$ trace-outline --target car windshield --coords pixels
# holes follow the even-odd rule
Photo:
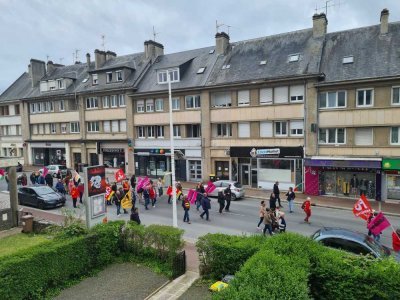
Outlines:
[[[242,188],[242,185],[238,182],[236,182],[232,185],[237,188]]]
[[[44,195],[54,193],[54,190],[47,186],[39,186],[41,187],[37,187],[33,190],[39,195]]]
[[[381,254],[381,256],[386,256],[390,255],[390,250],[384,248],[380,245],[375,242],[374,239],[368,236],[367,235],[364,242],[372,249],[376,252]]]

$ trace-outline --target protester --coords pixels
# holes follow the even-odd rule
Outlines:
[[[132,207],[130,218],[130,221],[134,221],[135,222],[139,225],[141,224],[140,218],[139,217],[138,208],[136,207]]]
[[[287,200],[289,204],[289,212],[292,213],[293,213],[294,203],[295,196],[296,196],[294,192],[293,193],[293,188],[291,187],[289,187],[289,189],[287,193],[286,194]]]
[[[279,212],[278,223],[279,221],[279,229],[280,233],[282,233],[286,231],[286,226],[285,213],[283,212]]]
[[[81,181],[81,178],[77,170],[76,173],[73,179],[73,184],[74,182],[75,187],[79,187],[78,186]]]
[[[184,210],[184,215],[183,222],[188,222],[186,223],[191,224],[189,217],[190,203],[189,198],[188,200],[187,196],[185,196],[183,197],[182,206]]]
[[[378,215],[378,211],[377,213],[374,209],[371,214],[369,216],[367,220],[367,227],[371,221]],[[371,232],[371,230],[368,230],[368,236],[371,236],[372,235],[375,241],[379,242],[380,241],[380,237],[381,233],[380,233],[376,235]]]
[[[263,199],[260,204],[259,213],[259,219],[260,217],[257,227],[258,230],[262,229],[260,227],[260,226],[263,222],[265,213],[265,202]]]
[[[157,200],[157,194],[155,190],[153,181],[151,180],[150,179],[149,191],[149,195],[153,209],[155,206],[155,204]]]
[[[219,211],[220,214],[222,214],[222,212],[225,206],[225,197],[222,191],[219,191],[218,194]]]
[[[279,207],[280,208],[282,208],[280,196],[279,183],[280,182],[276,181],[273,187],[273,192],[275,195],[276,200],[278,201]]]
[[[130,183],[133,190],[134,189],[136,188],[136,179],[135,175],[132,175],[130,179]]]
[[[129,181],[127,178],[125,178],[122,183],[122,186],[125,194],[127,194],[129,191],[130,190]]]
[[[199,182],[196,187],[196,189],[195,189],[198,194],[197,193],[196,204],[196,208],[198,212],[201,205],[201,200],[202,196],[205,192],[205,189],[202,183],[203,182]]]
[[[66,191],[63,183],[61,179],[58,179],[58,180],[55,187],[58,192],[65,195],[66,193]]]
[[[302,205],[302,209],[303,209],[306,215],[306,218],[303,220],[307,223],[310,223],[309,219],[311,216],[311,198],[309,197],[307,197],[305,201],[304,201]]]
[[[276,207],[276,198],[274,193],[271,193],[269,201],[269,206],[271,210],[274,210]]]
[[[267,229],[268,231],[271,236],[273,235],[272,228],[272,210],[266,207],[263,220],[264,224],[264,225],[263,233],[264,237]]]
[[[206,216],[206,220],[209,221],[209,209],[211,209],[211,203],[209,198],[208,197],[207,193],[204,193],[202,198],[201,200],[201,204],[203,209],[203,213],[199,215],[203,220],[204,216],[205,214]]]
[[[230,205],[232,197],[231,184],[229,184],[227,188],[224,191],[225,198],[226,202],[225,211],[228,211],[229,213]]]
[[[121,207],[121,200],[122,198],[121,193],[118,189],[118,192],[117,190],[115,194],[114,192],[113,199],[113,201],[115,204],[117,208],[117,217],[119,217],[121,213],[120,211]]]
[[[160,198],[163,194],[163,183],[161,178],[158,178],[157,185],[158,198],[159,196]]]
[[[150,203],[150,197],[149,190],[149,186],[148,186],[143,189],[143,194],[145,209],[148,210],[148,206]]]
[[[47,185],[52,188],[53,186],[53,176],[49,173],[48,172],[45,176],[45,180],[46,184]]]
[[[22,175],[21,182],[22,187],[23,186],[27,186],[27,177],[26,173],[23,173]]]
[[[396,229],[398,230],[392,232],[392,247],[398,260],[400,261],[400,228]]]
[[[37,179],[37,183],[41,185],[42,185],[46,184],[45,177],[41,174],[40,174]]]
[[[73,202],[73,207],[75,208],[77,207],[76,202],[77,204],[77,199],[79,195],[79,191],[78,191],[77,187],[76,187],[73,185],[70,190],[70,192]]]
[[[32,172],[30,176],[30,180],[32,185],[36,184],[36,179],[35,172]]]
[[[81,184],[80,182],[77,188],[79,192],[80,202],[81,203],[83,203],[82,200],[83,195],[84,191],[84,185],[81,181]]]
[[[5,179],[7,186],[7,191],[9,191],[9,179],[8,172],[6,172],[5,175]]]

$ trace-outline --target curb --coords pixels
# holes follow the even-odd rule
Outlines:
[[[159,291],[172,282],[172,280],[169,280],[167,281],[162,285],[158,288],[145,298],[144,299],[144,300],[148,300],[149,299],[159,292]],[[184,276],[183,274],[182,276]]]

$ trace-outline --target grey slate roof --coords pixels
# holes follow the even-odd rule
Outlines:
[[[209,52],[215,47],[208,47],[163,55],[159,56],[140,82],[138,86],[138,93],[165,91],[169,88],[167,84],[157,84],[157,70],[167,69],[169,68],[180,67],[180,81],[172,84],[173,89],[180,89],[200,87],[205,85],[217,58],[215,52],[211,54]],[[197,74],[197,71],[204,66],[206,68],[203,74]]]
[[[208,86],[233,83],[237,82],[300,76],[319,73],[319,64],[322,47],[323,39],[314,39],[312,35],[312,29],[302,30],[249,40],[232,43],[231,48],[225,56],[220,56],[207,84]],[[297,62],[288,62],[288,56],[292,54],[300,54],[300,60]],[[267,60],[266,65],[259,65],[262,60]],[[222,69],[223,65],[230,65],[230,69]]]
[[[28,72],[24,72],[19,78],[0,95],[0,102],[4,102],[8,101],[19,100],[28,96],[32,89],[31,82]]]
[[[400,22],[389,23],[388,35],[380,35],[380,26],[378,25],[331,33],[327,33],[321,64],[321,71],[326,75],[325,82],[330,82],[348,80],[362,79],[400,75]],[[354,63],[350,64],[342,64],[343,56],[354,55]]]

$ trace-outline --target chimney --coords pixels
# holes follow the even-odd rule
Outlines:
[[[380,22],[380,33],[383,34],[387,34],[388,32],[388,26],[389,10],[385,8],[381,11]]]
[[[145,58],[148,59],[152,59],[164,54],[164,46],[161,44],[151,40],[149,40],[144,42],[144,48]]]
[[[99,68],[105,63],[106,59],[106,52],[96,49],[94,52],[95,54],[95,69],[97,69]]]
[[[218,33],[215,35],[216,43],[216,53],[220,55],[220,54],[224,55],[227,53],[229,46],[229,35],[224,32],[220,32],[222,33]]]
[[[51,74],[56,67],[51,60],[47,62],[47,74]]]
[[[86,55],[86,59],[87,67],[90,68],[90,55],[88,52]]]
[[[322,37],[326,34],[328,21],[325,14],[323,13],[319,14],[314,14],[313,17],[313,36],[314,38],[318,38]]]
[[[106,61],[110,60],[109,59],[117,57],[117,54],[116,53],[111,51],[107,51],[106,54]]]
[[[35,59],[31,59],[30,62],[29,69],[29,73],[31,77],[32,85],[32,87],[35,87],[45,75],[46,73],[46,65],[44,61],[37,60]]]

